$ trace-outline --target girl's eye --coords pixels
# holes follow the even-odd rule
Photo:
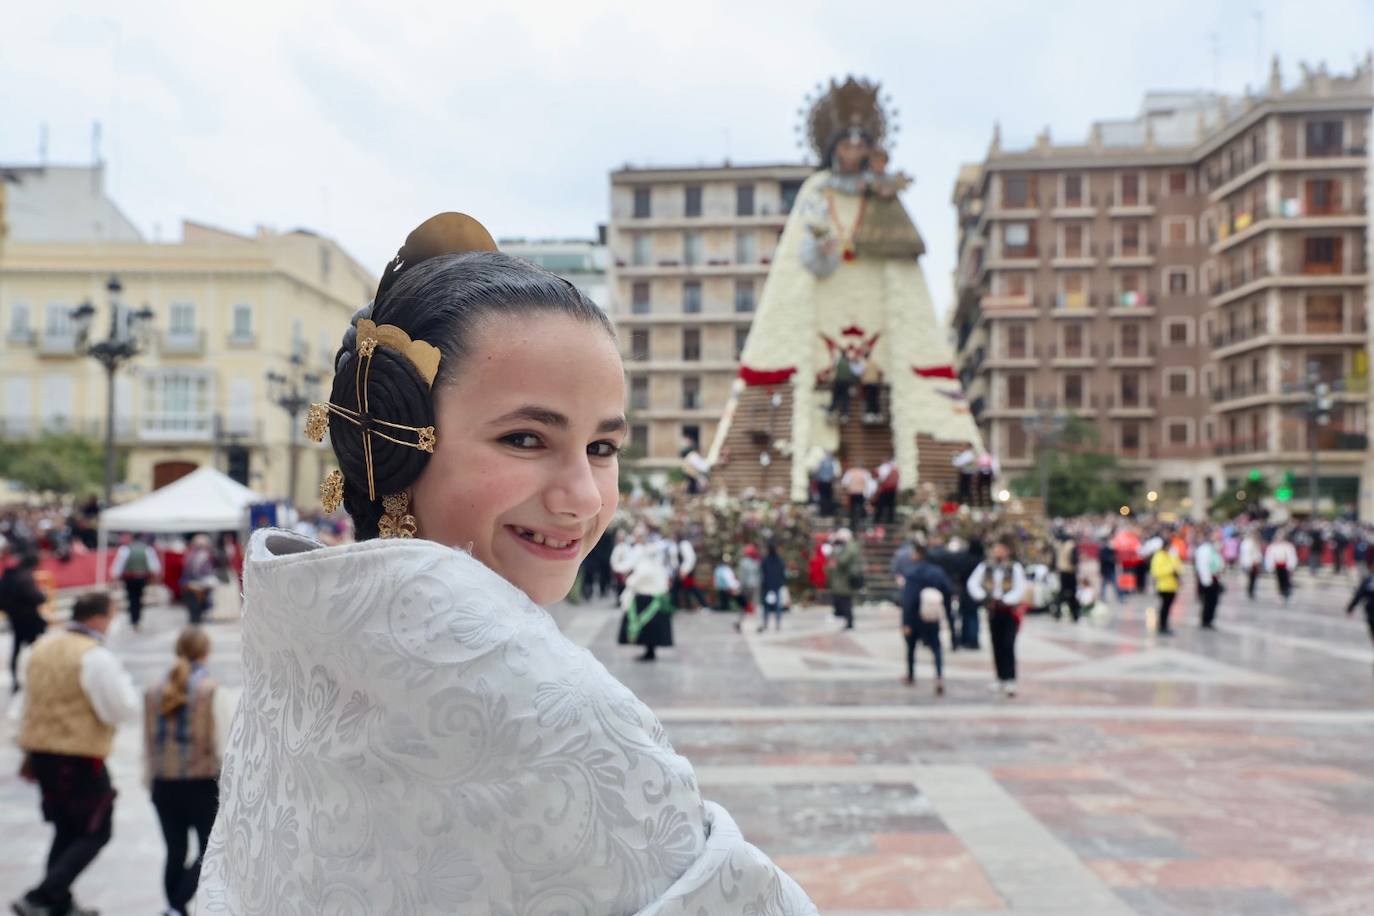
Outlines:
[[[537,448],[541,445],[539,437],[533,434],[527,433],[516,433],[501,438],[502,442],[513,446],[518,449],[527,450]]]
[[[604,458],[615,457],[621,450],[620,446],[609,440],[602,440],[588,445],[588,453],[594,457]]]

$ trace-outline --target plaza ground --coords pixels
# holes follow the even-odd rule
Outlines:
[[[1217,632],[1200,631],[1190,584],[1175,605],[1176,638],[1159,640],[1150,628],[1152,598],[1140,595],[1076,626],[1039,617],[1028,620],[1020,638],[1021,692],[1014,700],[992,694],[989,650],[946,654],[948,694],[935,698],[929,652],[920,650],[916,687],[901,685],[903,647],[895,607],[861,606],[855,630],[842,633],[824,608],[789,613],[781,633],[734,632],[731,616],[704,612],[675,617],[677,644],[652,665],[634,662],[635,650],[614,645],[618,613],[606,602],[554,609],[567,635],[593,652],[660,715],[676,748],[694,763],[705,795],[726,805],[750,839],[794,875],[825,913],[853,916],[906,913],[1015,914],[1353,914],[1370,912],[1374,881],[1374,658],[1363,616],[1342,613],[1354,581],[1325,574],[1315,581],[1302,575],[1290,605],[1280,604],[1269,581],[1252,604],[1235,578],[1223,599]],[[110,916],[146,916],[160,911],[163,846],[141,779],[139,729],[120,732],[112,765],[119,790],[114,840],[77,885],[79,899]],[[18,780],[13,721],[0,722],[0,887],[6,901],[36,881],[51,834],[39,818],[35,789]],[[109,640],[142,687],[164,673],[183,613],[158,606],[140,634],[125,629]],[[239,684],[237,624],[213,623],[213,670],[229,687]]]

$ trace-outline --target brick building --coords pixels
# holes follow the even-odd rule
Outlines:
[[[1031,418],[1041,412],[1071,413],[1096,423],[1102,446],[1116,453],[1129,479],[1159,493],[1164,506],[1199,512],[1220,488],[1258,468],[1273,481],[1292,470],[1305,497],[1312,446],[1316,446],[1321,496],[1374,516],[1374,473],[1367,439],[1370,117],[1374,88],[1369,58],[1348,77],[1306,67],[1297,86],[1284,88],[1276,61],[1264,93],[1236,99],[1208,93],[1150,93],[1136,119],[1095,123],[1086,144],[1054,144],[1046,131],[1029,150],[1004,150],[996,131],[985,161],[962,169],[954,191],[960,238],[952,328],[961,376],[985,439],[1011,476],[1026,471],[1037,457]],[[1301,411],[1309,376],[1333,388],[1329,424],[1310,424]]]

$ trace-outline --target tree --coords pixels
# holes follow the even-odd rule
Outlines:
[[[1272,489],[1267,477],[1256,469],[1245,480],[1232,481],[1217,494],[1209,508],[1209,512],[1214,518],[1229,519],[1246,512],[1254,512],[1271,495]]]
[[[104,458],[103,445],[97,441],[77,434],[48,432],[33,441],[5,441],[0,448],[0,477],[11,479],[30,491],[45,492],[82,497],[97,494],[102,490],[104,478]],[[123,477],[123,456],[117,455],[116,478]]]
[[[1082,418],[1070,416],[1056,446],[1045,455],[1035,455],[1036,467],[1012,481],[1012,490],[1020,496],[1035,496],[1040,494],[1040,461],[1048,462],[1048,489],[1049,505],[1044,509],[1056,516],[1072,516],[1102,512],[1114,512],[1130,501],[1130,490],[1119,478],[1119,467],[1115,455],[1101,450],[1097,427]]]

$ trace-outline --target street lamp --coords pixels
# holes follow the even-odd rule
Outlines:
[[[271,371],[266,375],[269,385],[269,400],[287,412],[289,419],[288,439],[289,445],[289,480],[287,501],[294,507],[298,475],[299,439],[298,416],[307,409],[312,401],[312,393],[322,380],[320,374],[304,371],[304,357],[299,349],[295,349],[289,359],[290,376]]]
[[[1048,501],[1049,489],[1049,460],[1044,451],[1047,446],[1051,448],[1060,440],[1067,426],[1068,418],[1054,411],[1052,402],[1048,399],[1037,399],[1038,414],[1023,419],[1023,427],[1036,443],[1036,461],[1039,471],[1039,485],[1042,510],[1047,517],[1051,517]]]
[[[111,506],[115,471],[114,443],[115,405],[115,373],[120,365],[142,352],[146,336],[146,329],[154,314],[148,305],[136,311],[116,299],[123,290],[119,277],[111,275],[106,284],[110,305],[110,327],[106,340],[88,344],[89,335],[96,311],[95,306],[88,300],[69,313],[75,327],[75,341],[77,349],[98,362],[105,370],[107,381],[107,402],[105,438],[104,505]]]
[[[1319,456],[1319,429],[1330,424],[1334,392],[1344,387],[1339,381],[1332,383],[1322,379],[1319,364],[1311,361],[1303,383],[1286,386],[1285,391],[1305,394],[1306,398],[1295,406],[1295,410],[1305,418],[1307,424],[1310,456],[1309,485],[1310,513],[1315,519],[1318,502]]]

